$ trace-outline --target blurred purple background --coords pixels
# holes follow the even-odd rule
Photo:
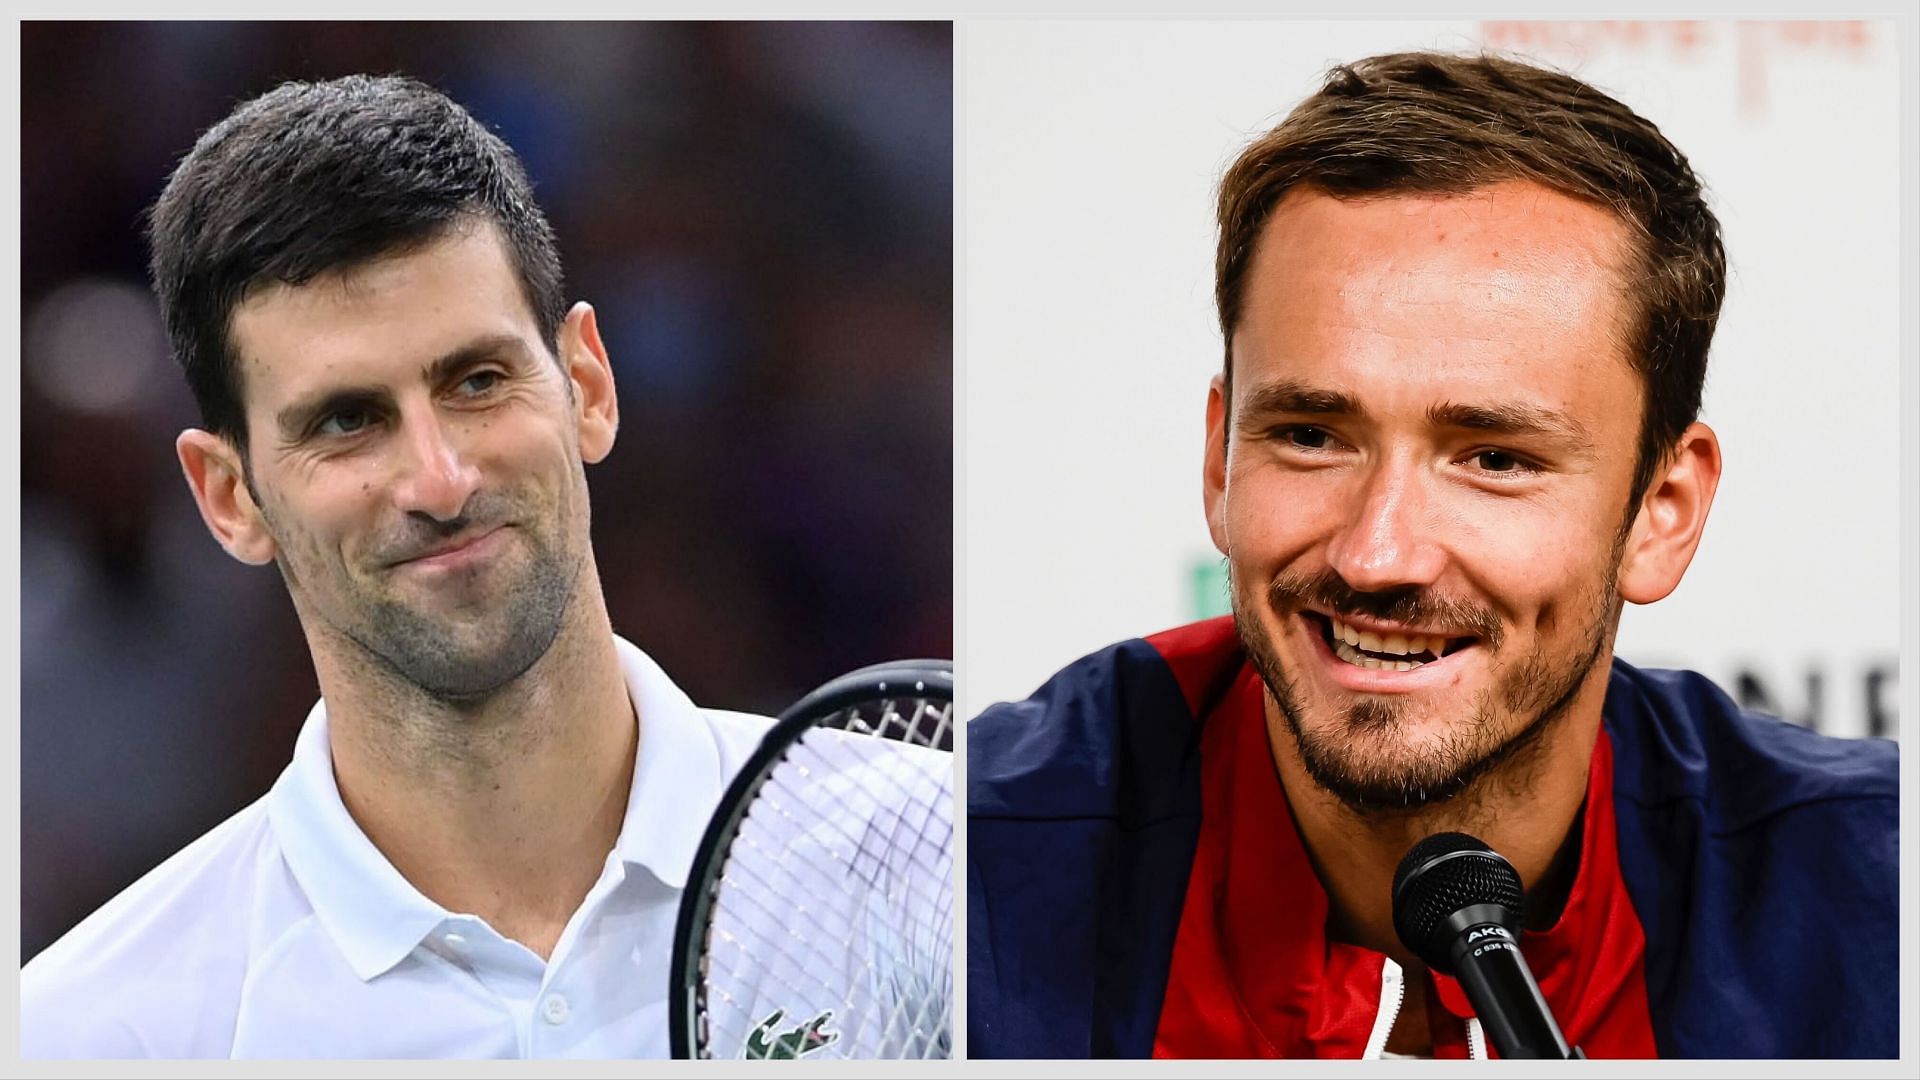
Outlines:
[[[880,659],[951,655],[952,52],[949,23],[653,24],[24,24],[22,46],[22,960],[30,958],[104,900],[271,786],[318,688],[279,574],[230,561],[206,533],[178,471],[171,440],[198,416],[170,357],[145,280],[140,216],[200,131],[277,81],[360,72],[413,74],[448,92],[517,149],[560,240],[569,298],[593,301],[619,378],[624,424],[612,458],[590,471],[596,548],[616,629],[650,652],[701,704],[773,713],[833,674]]]

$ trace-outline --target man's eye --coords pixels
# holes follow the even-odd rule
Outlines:
[[[1539,468],[1533,464],[1504,451],[1491,449],[1477,451],[1471,459],[1477,463],[1482,471],[1499,474],[1514,474],[1538,472]]]
[[[1319,428],[1308,426],[1292,426],[1279,429],[1276,434],[1282,441],[1301,448],[1318,450],[1328,448],[1333,440],[1330,434]]]
[[[315,428],[317,434],[336,437],[353,435],[365,428],[370,421],[368,413],[361,409],[340,409],[327,414]]]
[[[460,390],[470,395],[477,395],[484,394],[494,388],[501,379],[501,375],[498,371],[485,370],[474,372],[465,377],[458,386]]]

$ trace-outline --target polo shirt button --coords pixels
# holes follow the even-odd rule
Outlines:
[[[570,1015],[570,1006],[565,997],[557,994],[547,996],[543,1005],[543,1016],[548,1023],[556,1025],[565,1023]]]

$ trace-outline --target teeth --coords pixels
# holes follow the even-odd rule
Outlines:
[[[1358,651],[1352,646],[1343,641],[1335,644],[1334,651],[1341,660],[1359,667],[1376,670],[1408,671],[1424,665],[1424,661],[1389,661],[1366,655]]]
[[[1407,635],[1396,633],[1381,635],[1359,630],[1337,619],[1329,618],[1336,642],[1367,651],[1395,655],[1414,655],[1426,653],[1438,658],[1444,654],[1446,640],[1444,636],[1415,634]],[[1364,657],[1357,662],[1343,652],[1341,658],[1367,666],[1396,663],[1388,661],[1379,661],[1372,664],[1361,662],[1369,659]],[[1410,666],[1419,666],[1419,662],[1413,662]]]

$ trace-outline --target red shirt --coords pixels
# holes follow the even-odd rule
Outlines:
[[[1251,666],[1244,664],[1229,690],[1205,716],[1201,742],[1202,822],[1155,1040],[1156,1058],[1357,1058],[1363,1055],[1381,1009],[1385,954],[1327,939],[1328,902],[1296,830],[1271,754],[1263,714],[1263,686]],[[1603,729],[1592,753],[1578,877],[1554,927],[1522,933],[1521,948],[1567,1041],[1593,1058],[1649,1058],[1657,1056],[1646,1005],[1643,932],[1620,874],[1613,814],[1611,746]],[[1474,1013],[1455,979],[1434,975],[1437,992],[1427,996],[1435,1057],[1467,1058],[1467,1018]],[[1180,642],[1154,640],[1176,669]]]

